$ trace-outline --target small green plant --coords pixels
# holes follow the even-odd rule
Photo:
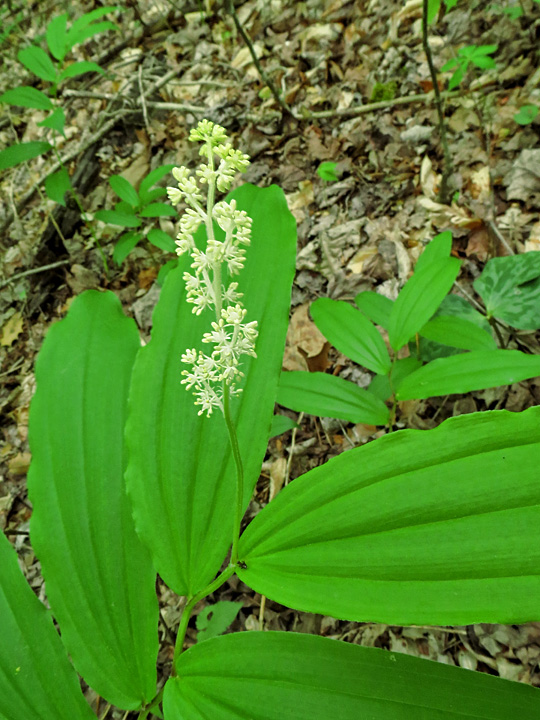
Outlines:
[[[398,401],[473,391],[519,381],[540,375],[540,358],[515,350],[498,349],[489,325],[497,318],[517,328],[532,329],[540,326],[537,309],[540,298],[540,253],[491,259],[474,286],[486,304],[486,317],[482,316],[460,297],[448,294],[459,271],[460,261],[450,257],[451,233],[447,231],[434,238],[419,259],[412,277],[403,288],[395,302],[374,292],[362,292],[355,299],[358,310],[346,302],[322,298],[311,305],[311,317],[324,336],[341,352],[376,374],[368,389],[359,388],[355,383],[326,373],[284,372],[281,377],[277,400],[283,407],[312,414],[377,425],[393,424]],[[374,323],[387,331],[391,352],[387,348]],[[408,357],[399,357],[403,349],[410,344]],[[390,400],[391,410],[385,403]]]
[[[165,188],[153,188],[154,185],[173,169],[174,165],[163,165],[150,172],[140,183],[139,191],[126,179],[119,175],[115,175],[109,178],[109,184],[120,199],[113,210],[99,210],[94,214],[97,219],[109,224],[127,228],[135,228],[120,236],[116,242],[113,254],[114,260],[119,266],[140,241],[145,236],[151,244],[167,253],[175,252],[176,247],[170,235],[158,228],[147,227],[145,231],[136,230],[148,219],[163,217],[174,217],[178,214],[170,205],[155,201],[166,194]]]
[[[371,93],[370,101],[373,102],[389,101],[395,98],[397,90],[397,82],[394,80],[385,83],[376,82]]]
[[[523,125],[529,125],[534,121],[538,114],[539,108],[535,105],[528,104],[521,107],[518,112],[514,115],[514,119],[518,124]]]
[[[333,182],[339,181],[339,177],[336,173],[337,162],[326,161],[321,163],[317,169],[317,173],[320,178],[326,181]]]
[[[471,64],[481,69],[492,69],[496,68],[496,63],[490,55],[497,51],[498,44],[480,46],[472,45],[460,48],[457,55],[440,68],[442,72],[454,70],[453,74],[449,80],[448,89],[452,90],[461,84]]]
[[[66,56],[77,45],[100,32],[119,29],[110,21],[94,22],[106,14],[122,9],[116,6],[107,6],[88,12],[76,20],[68,27],[68,14],[64,13],[56,17],[48,24],[45,37],[49,53],[37,45],[30,45],[18,52],[18,61],[36,77],[49,84],[46,92],[31,86],[22,86],[8,90],[0,96],[0,101],[17,106],[50,111],[49,115],[37,125],[63,135],[66,119],[64,109],[56,99],[58,88],[64,81],[89,72],[104,73],[103,69],[95,62],[85,61],[70,63],[66,62]],[[50,151],[54,147],[47,141],[31,141],[10,146],[0,152],[0,170],[12,167]],[[51,178],[46,189],[50,197],[55,201],[70,189],[69,176],[63,168],[55,178]]]
[[[12,720],[88,720],[95,717],[83,696],[75,669],[95,691],[118,708],[169,720],[251,720],[357,720],[361,718],[424,720],[435,718],[493,720],[538,717],[540,693],[532,687],[400,654],[294,632],[240,632],[216,637],[238,613],[238,603],[217,603],[198,612],[198,643],[184,648],[192,611],[234,574],[250,588],[292,608],[349,620],[405,624],[463,625],[481,621],[516,623],[538,618],[540,523],[540,407],[520,413],[490,412],[451,419],[432,431],[400,431],[344,454],[288,484],[241,533],[241,520],[256,485],[267,446],[284,346],[295,261],[296,231],[282,191],[274,186],[262,190],[247,184],[215,203],[215,190],[227,191],[232,174],[248,161],[227,142],[224,129],[204,121],[190,135],[202,143],[203,163],[196,177],[186,168],[175,168],[178,187],[168,189],[172,202],[187,201],[178,236],[179,266],[168,274],[153,319],[152,340],[142,349],[135,322],[125,316],[113,292],[87,291],[73,301],[66,318],[51,328],[36,363],[37,388],[30,411],[31,468],[28,487],[32,503],[31,542],[42,567],[51,612],[37,599],[20,572],[15,552],[4,535],[0,534],[0,717]],[[170,677],[157,689],[158,617],[156,575],[184,600]],[[456,273],[456,260],[430,258],[438,270],[429,274],[440,295]],[[390,334],[398,346],[415,324],[401,310]],[[430,291],[426,275],[420,288]]]

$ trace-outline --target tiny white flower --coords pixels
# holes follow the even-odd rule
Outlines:
[[[237,210],[236,200],[214,202],[215,188],[224,193],[229,189],[237,172],[244,172],[249,164],[249,157],[231,145],[224,128],[208,120],[203,120],[190,132],[189,140],[203,143],[199,154],[206,159],[194,173],[184,166],[174,168],[172,172],[179,188],[167,188],[169,199],[174,205],[184,201],[188,206],[180,221],[176,242],[178,255],[190,253],[192,273],[184,272],[187,301],[193,304],[193,313],[199,315],[208,308],[213,308],[217,319],[211,323],[211,331],[203,334],[202,342],[214,346],[209,355],[194,349],[186,350],[180,360],[191,368],[183,370],[181,383],[194,393],[196,405],[201,407],[199,415],[206,412],[209,417],[216,408],[223,412],[223,382],[231,396],[238,395],[242,390],[235,385],[243,376],[240,365],[242,355],[256,357],[257,321],[244,323],[247,311],[241,306],[237,282],[221,283],[222,265],[226,265],[229,276],[240,272],[245,263],[245,246],[250,245],[251,219],[245,211]],[[206,224],[208,237],[204,252],[195,245],[194,236],[202,222]],[[222,240],[215,239],[212,227],[214,219],[226,236]],[[205,208],[201,188],[208,185],[208,208]]]

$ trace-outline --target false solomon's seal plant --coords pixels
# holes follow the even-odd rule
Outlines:
[[[293,632],[237,632],[185,645],[191,615],[233,574],[254,591],[295,609],[352,621],[453,625],[540,620],[540,478],[540,410],[536,406],[521,413],[494,411],[453,418],[431,431],[402,430],[348,451],[291,482],[240,532],[240,521],[257,481],[268,441],[285,341],[295,257],[295,225],[280,188],[243,185],[217,203],[214,194],[229,189],[232,175],[246,167],[247,157],[231,148],[221,127],[203,121],[190,136],[202,144],[203,164],[195,176],[182,167],[174,171],[178,187],[169,190],[172,201],[187,204],[179,235],[180,265],[168,274],[153,318],[152,339],[142,348],[137,329],[112,292],[87,291],[73,301],[66,318],[51,327],[36,364],[37,390],[30,409],[31,468],[28,483],[33,509],[30,528],[32,547],[41,563],[50,610],[34,595],[19,569],[15,552],[3,533],[0,538],[0,720],[85,720],[96,716],[81,691],[78,675],[107,702],[141,719],[153,716],[169,720],[283,720],[433,719],[530,720],[540,715],[540,691],[525,685],[408,656]],[[169,679],[157,688],[158,618],[156,572],[160,593],[165,586],[185,598]]]

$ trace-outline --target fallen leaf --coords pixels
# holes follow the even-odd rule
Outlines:
[[[19,312],[15,312],[7,321],[3,326],[0,332],[0,345],[7,347],[11,346],[12,344],[23,331],[23,320],[22,316]]]

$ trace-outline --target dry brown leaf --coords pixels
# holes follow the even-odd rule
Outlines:
[[[7,347],[11,346],[23,330],[23,320],[22,316],[19,312],[15,312],[2,327],[0,331],[0,345]]]
[[[283,366],[284,370],[308,370],[307,358],[313,358],[320,355],[327,341],[310,318],[308,312],[310,303],[306,303],[297,307],[293,313],[291,318],[287,335],[286,346],[284,355]]]

